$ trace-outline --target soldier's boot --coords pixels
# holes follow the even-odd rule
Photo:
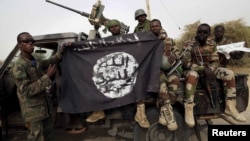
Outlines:
[[[185,120],[186,124],[190,127],[194,127],[195,123],[194,119],[193,108],[195,104],[193,103],[195,102],[184,102],[185,114]]]
[[[66,114],[68,115],[64,115],[67,116],[69,119],[69,121],[67,125],[66,126],[66,133],[73,134],[79,134],[85,131],[86,129],[83,125],[82,121],[79,114]]]
[[[229,116],[230,116],[236,120],[241,122],[245,122],[246,120],[246,118],[237,111],[236,106],[236,99],[230,99],[226,100],[226,107],[224,113]]]
[[[100,110],[102,111],[96,111],[92,112],[92,114],[85,120],[88,122],[95,122],[99,120],[104,118],[105,116],[105,115],[104,111]]]
[[[160,110],[160,116],[158,122],[163,125],[166,126],[167,126],[168,130],[173,131],[177,129],[178,127],[177,123],[176,122],[175,115],[174,117],[173,109],[170,103],[167,103],[163,105]]]
[[[137,104],[137,109],[135,117],[134,116],[136,123],[137,121],[139,125],[144,128],[149,128],[150,126],[150,124],[146,116],[145,111],[145,105],[143,104]]]

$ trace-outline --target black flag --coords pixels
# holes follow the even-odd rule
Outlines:
[[[59,97],[59,106],[62,112],[71,113],[78,113],[87,112],[112,108],[134,103],[146,98],[148,92],[158,92],[159,88],[160,66],[162,57],[163,47],[163,41],[156,38],[157,37],[150,32],[144,32],[138,33],[124,35],[114,36],[98,39],[79,42],[74,43],[72,48],[68,49],[63,56],[62,65],[62,79],[63,83],[62,88],[62,92]]]

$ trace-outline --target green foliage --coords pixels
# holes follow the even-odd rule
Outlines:
[[[249,48],[250,42],[250,26],[247,26],[243,20],[244,19],[239,19],[237,20],[229,21],[227,22],[210,25],[212,29],[212,32],[210,33],[213,33],[213,29],[216,25],[221,24],[223,24],[225,28],[225,37],[229,38],[232,42],[236,43],[235,42],[245,41]],[[193,40],[195,36],[196,30],[200,23],[202,22],[198,21],[197,21],[192,24],[186,25],[184,28],[184,32],[181,36],[180,38],[175,41],[178,47],[182,47],[186,40]],[[240,66],[245,65],[250,66],[250,53],[245,53],[242,59],[238,60],[233,60],[232,58],[229,62],[229,65],[236,66]],[[213,37],[213,35],[210,36]]]

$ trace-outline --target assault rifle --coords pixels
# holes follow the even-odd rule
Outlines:
[[[188,47],[186,47],[184,51],[182,53],[178,60],[167,73],[167,76],[170,76],[181,64],[182,66],[182,58],[185,54],[187,50]]]
[[[203,86],[206,90],[210,99],[211,104],[212,108],[215,108],[216,107],[214,101],[213,94],[212,96],[211,88],[209,84],[208,79],[204,78],[202,78],[202,81],[201,81],[203,85]],[[167,76],[171,75],[181,64],[182,66],[182,59],[189,47],[191,47],[194,45],[189,45],[189,46],[184,49],[186,50],[184,50],[179,58],[179,59],[170,70],[169,72],[168,70]]]
[[[93,6],[90,14],[85,12],[76,10],[68,7],[49,0],[46,0],[46,2],[53,4],[58,6],[69,10],[79,14],[85,17],[87,17],[91,25],[93,25],[96,32],[96,34],[98,34],[98,30],[103,24],[105,27],[110,20],[110,19],[104,17],[103,14],[102,15],[105,6],[101,4],[101,2],[102,1],[98,0],[97,1]],[[121,34],[127,34],[129,31],[129,26],[125,25],[122,21],[121,24]]]

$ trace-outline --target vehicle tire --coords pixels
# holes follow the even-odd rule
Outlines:
[[[177,137],[176,136],[175,131],[168,131],[168,129],[164,126],[156,122],[152,125],[151,125],[147,132],[146,137],[146,141],[177,141]]]
[[[158,123],[159,114],[159,110],[155,108],[151,108],[153,109],[148,109],[146,113],[148,119],[151,125],[149,129],[141,128],[137,123],[134,129],[134,141],[177,141],[183,141],[188,139],[190,131],[190,128],[187,127],[183,118],[181,114],[175,110],[174,111],[174,112],[178,126],[178,129],[175,131],[169,131],[166,127],[159,124]]]

